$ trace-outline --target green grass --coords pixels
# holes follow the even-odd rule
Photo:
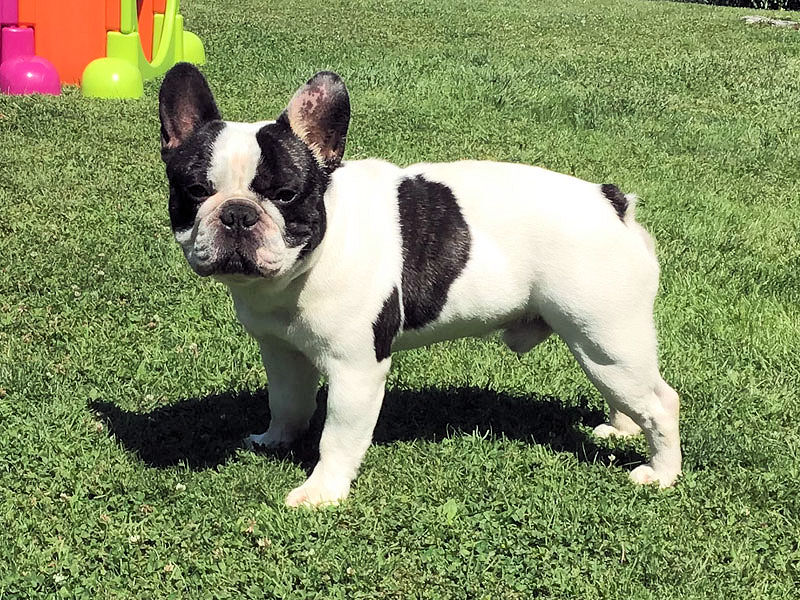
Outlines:
[[[796,31],[743,26],[741,10],[634,0],[492,2],[447,1],[322,3],[242,1],[235,11],[222,2],[186,0],[186,24],[207,43],[207,74],[227,119],[252,120],[276,116],[298,85],[319,68],[335,69],[346,79],[353,100],[348,157],[380,156],[401,163],[469,157],[530,162],[640,194],[639,220],[657,236],[663,287],[656,306],[664,376],[681,393],[685,474],[674,489],[661,492],[628,484],[625,472],[643,459],[644,440],[614,444],[594,439],[589,431],[601,418],[602,402],[560,341],[554,338],[519,360],[494,338],[460,341],[396,355],[384,412],[350,499],[338,509],[286,510],[283,499],[313,461],[320,422],[291,456],[257,455],[237,448],[242,434],[266,426],[266,382],[254,343],[241,331],[223,287],[192,275],[169,231],[164,172],[158,156],[157,81],[146,84],[144,99],[130,102],[91,101],[70,90],[58,98],[0,98],[0,598],[656,598],[793,598],[800,594],[800,361],[800,192],[797,109],[800,104],[800,38]]]

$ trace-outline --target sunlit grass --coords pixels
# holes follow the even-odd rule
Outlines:
[[[351,499],[337,510],[287,511],[282,500],[313,461],[319,425],[291,457],[254,454],[236,448],[242,434],[266,426],[266,382],[255,346],[237,324],[223,287],[192,276],[169,232],[164,174],[158,155],[157,82],[147,83],[144,99],[128,102],[88,101],[72,89],[59,98],[0,98],[0,598],[181,598],[791,598],[797,592],[799,464],[800,214],[797,109],[800,104],[800,38],[795,31],[743,26],[740,11],[664,2],[618,1],[268,3],[252,0],[236,4],[184,1],[187,26],[205,40],[209,61],[205,69],[226,119],[274,118],[299,84],[318,69],[338,70],[349,86],[354,110],[347,157],[379,156],[399,163],[467,158],[525,161],[600,182],[612,182],[641,197],[638,218],[657,237],[663,284],[656,308],[664,375],[681,394],[685,476],[672,491],[658,492],[629,485],[625,472],[643,458],[644,440],[613,445],[593,439],[589,431],[601,419],[602,402],[560,341],[553,338],[520,360],[493,338],[455,342],[396,355],[384,412]]]

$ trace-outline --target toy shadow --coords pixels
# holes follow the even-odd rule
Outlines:
[[[554,451],[571,453],[584,462],[607,462],[613,452],[618,464],[632,466],[644,462],[644,458],[624,441],[614,448],[596,444],[593,438],[582,431],[579,425],[593,426],[603,421],[603,412],[587,407],[586,399],[580,399],[578,406],[566,406],[558,399],[536,395],[522,397],[471,387],[465,388],[406,390],[387,390],[374,435],[374,444],[416,440],[434,441],[474,432],[493,438],[505,438],[546,445]],[[145,413],[126,411],[109,402],[95,401],[89,405],[105,422],[109,430],[122,445],[151,467],[165,467],[180,464],[196,469],[211,468],[226,462],[243,446],[242,440],[249,434],[264,431],[269,423],[268,397],[265,390],[218,394],[185,400]],[[308,434],[285,451],[264,451],[269,454],[295,462],[310,472],[318,457],[318,447],[325,413],[327,389],[322,387],[318,395],[318,408],[312,420]]]

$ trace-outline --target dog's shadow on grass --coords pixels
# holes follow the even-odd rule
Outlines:
[[[568,405],[555,398],[534,395],[522,397],[471,387],[466,388],[407,390],[387,390],[383,406],[374,435],[374,444],[389,444],[396,441],[426,440],[431,441],[475,432],[490,437],[511,439],[546,445],[554,451],[571,453],[583,462],[607,461],[613,452],[619,464],[635,465],[644,461],[642,455],[625,444],[620,449],[599,445],[580,426],[591,427],[603,421],[604,413],[588,407],[584,398],[575,405]],[[269,422],[267,390],[224,393],[185,400],[144,413],[127,411],[105,401],[94,401],[89,405],[107,425],[108,429],[122,445],[151,467],[165,467],[182,464],[194,469],[212,468],[229,460],[243,444],[242,439],[251,433],[264,432]],[[322,387],[318,395],[318,408],[312,420],[309,432],[289,450],[269,453],[293,461],[307,470],[312,468],[318,457],[318,447],[325,413],[327,389]]]

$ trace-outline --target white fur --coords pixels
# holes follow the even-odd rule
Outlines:
[[[411,348],[442,340],[503,330],[510,348],[523,353],[554,331],[561,336],[611,407],[611,423],[597,428],[598,436],[630,434],[644,428],[653,459],[631,473],[634,481],[670,486],[680,473],[681,455],[678,433],[678,397],[659,375],[652,307],[658,284],[658,266],[648,234],[628,215],[623,223],[597,185],[535,167],[502,163],[467,161],[443,164],[417,164],[404,169],[379,160],[348,161],[335,171],[326,196],[327,230],[320,247],[285,276],[274,279],[227,280],[241,324],[259,341],[268,375],[272,421],[266,433],[249,438],[252,443],[271,445],[287,443],[304,430],[313,411],[319,373],[329,379],[328,411],[320,445],[320,460],[309,479],[286,498],[289,505],[335,503],[346,497],[370,441],[382,400],[390,359],[376,361],[372,324],[394,286],[401,290],[402,252],[396,190],[401,179],[418,174],[451,187],[470,230],[471,248],[467,266],[454,282],[438,320],[419,330],[399,333],[392,350]],[[253,164],[227,169],[235,157],[221,157],[217,180],[245,181]],[[250,151],[243,138],[229,147]],[[251,135],[231,129],[230,136]]]
[[[255,135],[262,124],[227,122],[215,140],[212,152],[212,162],[207,174],[208,178],[218,190],[224,189],[233,194],[245,195],[251,193],[249,187],[255,175],[261,153]]]

